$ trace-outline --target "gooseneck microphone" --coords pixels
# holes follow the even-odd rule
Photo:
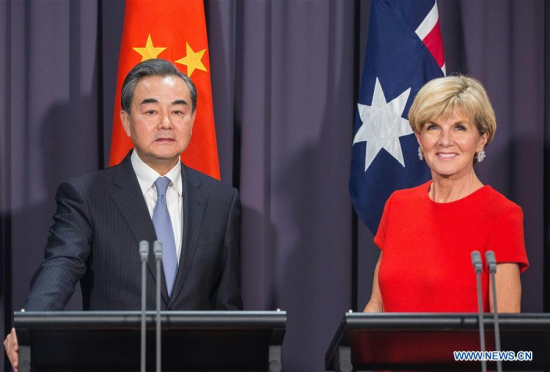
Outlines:
[[[485,338],[483,318],[483,304],[481,286],[481,275],[483,268],[480,252],[476,250],[471,253],[471,257],[473,266],[476,274],[476,282],[478,302],[478,320],[479,326],[480,340],[481,352],[484,353],[485,351]],[[485,372],[487,371],[487,365],[486,361],[482,358],[482,371]]]
[[[139,252],[141,257],[142,267],[141,277],[142,279],[141,283],[142,285],[141,318],[141,372],[146,372],[146,281],[147,265],[149,250],[149,242],[144,240],[139,243]]]
[[[162,259],[162,250],[163,252],[162,242],[158,241],[154,241],[154,252],[155,256],[157,273],[156,290],[156,371],[161,372],[161,310],[161,293],[162,273],[161,269]]]
[[[497,270],[497,266],[495,254],[493,251],[487,251],[485,255],[488,268],[491,277],[492,287],[493,312],[494,318],[495,342],[496,351],[499,352],[501,351],[500,340],[500,335],[498,315],[497,300],[496,286],[495,279],[495,275]],[[502,372],[502,362],[499,358],[497,361],[497,371]]]

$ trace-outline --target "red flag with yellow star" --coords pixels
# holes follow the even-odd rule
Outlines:
[[[220,179],[211,90],[209,56],[203,0],[167,0],[151,2],[150,0],[126,0],[123,32],[119,60],[117,84],[114,108],[112,139],[109,165],[118,164],[133,146],[131,140],[124,131],[120,118],[121,102],[121,89],[124,79],[130,70],[139,62],[155,58],[161,58],[171,61],[192,79],[198,91],[197,111],[191,142],[181,158],[188,166],[218,179]]]

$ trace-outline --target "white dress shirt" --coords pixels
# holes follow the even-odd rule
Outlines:
[[[178,262],[180,258],[182,245],[183,221],[183,204],[182,189],[181,162],[178,162],[166,175],[171,181],[166,193],[166,197],[167,205],[171,220],[174,233]],[[157,193],[155,183],[156,179],[162,176],[142,161],[134,150],[131,156],[131,162],[136,175],[147,206],[151,219],[157,200]]]

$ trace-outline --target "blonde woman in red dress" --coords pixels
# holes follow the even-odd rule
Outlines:
[[[477,312],[476,279],[472,266],[470,253],[477,249],[484,258],[486,250],[495,251],[497,262],[496,286],[499,312],[520,312],[521,296],[520,273],[529,267],[524,244],[523,215],[521,208],[488,185],[484,185],[476,175],[474,167],[485,158],[485,147],[493,139],[496,129],[495,115],[485,89],[477,80],[463,76],[450,76],[430,81],[420,90],[409,112],[409,121],[418,141],[419,161],[425,161],[431,170],[432,180],[415,188],[397,191],[388,200],[374,241],[381,250],[375,271],[371,298],[364,308],[365,312]],[[484,311],[492,310],[491,281],[485,267],[482,279]]]

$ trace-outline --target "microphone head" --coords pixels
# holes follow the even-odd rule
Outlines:
[[[155,256],[158,259],[162,257],[162,249],[163,251],[162,242],[157,240],[155,241],[154,242],[154,248],[153,248]]]
[[[477,273],[481,273],[483,268],[481,258],[480,252],[476,250],[477,251],[472,251],[471,254],[472,263],[476,272]]]
[[[147,260],[149,252],[149,242],[144,240],[139,243],[139,249],[140,255],[142,260]]]
[[[496,272],[497,266],[495,253],[492,251],[486,251],[485,258],[486,256],[486,260],[489,270],[489,271],[497,273]]]

